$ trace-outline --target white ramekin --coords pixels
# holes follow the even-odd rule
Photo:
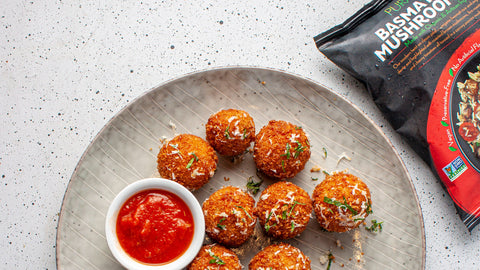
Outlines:
[[[125,187],[113,200],[108,210],[106,218],[105,227],[106,238],[110,249],[115,258],[126,268],[132,270],[173,270],[185,268],[195,257],[202,246],[205,235],[205,222],[202,210],[198,201],[191,192],[181,185],[171,180],[160,178],[147,178],[135,182]],[[194,226],[194,233],[192,241],[189,247],[182,256],[173,261],[166,264],[155,265],[151,264],[143,264],[132,258],[124,251],[119,242],[117,237],[116,228],[117,217],[120,209],[126,201],[135,194],[147,189],[162,189],[173,193],[180,197],[186,204],[189,208],[193,216]]]

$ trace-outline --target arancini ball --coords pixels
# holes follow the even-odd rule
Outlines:
[[[242,110],[230,109],[222,110],[210,116],[206,125],[206,139],[210,144],[220,155],[229,156],[236,156],[244,153],[255,139],[255,125],[251,116],[246,112]]]
[[[254,160],[258,169],[266,175],[280,180],[293,177],[298,173],[304,169],[305,165],[309,159],[311,154],[309,141],[302,127],[293,124],[285,121],[281,121],[271,120],[267,125],[263,127],[256,136],[254,148]]]
[[[279,243],[277,244],[273,244],[264,248],[264,249],[255,255],[252,259],[249,264],[249,270],[270,269],[284,269],[307,270],[311,270],[311,260],[299,249],[289,244],[285,243]]]
[[[316,218],[323,229],[334,232],[344,232],[358,227],[372,211],[371,208],[371,199],[370,192],[367,186],[361,179],[354,175],[342,172],[338,172],[326,176],[324,180],[316,186],[313,193],[314,207]]]
[[[203,213],[205,217],[205,229],[208,236],[217,243],[230,247],[237,247],[246,242],[253,233],[257,218],[254,213],[255,201],[253,197],[238,187],[228,186],[216,191],[205,200],[202,206]]]
[[[218,158],[213,148],[204,140],[197,136],[189,134],[182,134],[175,137],[163,145],[157,156],[157,168],[161,176],[179,183],[191,190],[195,190],[201,187],[208,182],[210,178],[214,175],[217,166]]]
[[[208,269],[229,270],[238,270],[242,269],[241,263],[237,255],[231,250],[223,246],[216,244],[209,244],[202,247],[197,255],[187,268],[187,270],[204,270]]]
[[[304,231],[311,217],[313,207],[311,198],[305,190],[290,182],[283,181],[274,183],[263,190],[255,208],[255,212],[259,220],[260,224],[266,233],[268,235],[278,239],[286,239],[295,237]]]

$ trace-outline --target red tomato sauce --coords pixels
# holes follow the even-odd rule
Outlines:
[[[117,235],[121,246],[131,257],[143,263],[152,264],[164,264],[174,260],[182,255],[188,248],[193,238],[194,226],[193,217],[191,212],[185,202],[176,195],[168,191],[156,189],[151,189],[135,194],[125,202],[119,212],[116,225]]]
[[[469,122],[465,122],[461,124],[459,128],[459,133],[462,138],[466,141],[470,142],[475,140],[478,137],[479,133],[478,129],[477,129],[473,123]]]

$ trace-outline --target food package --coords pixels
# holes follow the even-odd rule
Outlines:
[[[343,23],[314,37],[318,49],[330,60],[363,83],[375,102],[392,126],[431,167],[454,201],[461,219],[470,231],[480,222],[480,24],[480,0],[420,0],[416,1],[400,0],[393,1],[377,0],[369,3]]]

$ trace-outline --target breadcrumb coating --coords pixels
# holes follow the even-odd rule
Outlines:
[[[370,192],[367,186],[361,179],[354,175],[342,172],[338,172],[327,176],[321,183],[316,186],[313,193],[314,207],[314,211],[317,219],[321,227],[328,231],[339,232],[344,232],[358,227],[372,211],[371,208],[371,199]]]
[[[257,219],[254,213],[255,200],[249,194],[237,187],[227,186],[216,191],[208,198],[204,202],[202,208],[205,218],[206,233],[210,238],[216,242],[229,247],[237,247],[246,242],[253,233]]]
[[[267,125],[263,127],[256,136],[254,150],[254,160],[258,169],[268,176],[278,179],[284,179],[291,178],[304,169],[305,165],[309,159],[311,154],[309,141],[302,127],[294,125],[291,122],[271,120]]]
[[[189,134],[182,134],[175,137],[163,145],[157,156],[157,168],[161,176],[179,183],[191,190],[195,190],[201,187],[208,182],[210,178],[214,175],[217,166],[218,158],[213,148],[204,140],[197,136]]]
[[[268,246],[258,253],[253,257],[249,264],[249,270],[285,269],[304,270],[311,270],[311,262],[309,258],[299,249],[286,243],[280,243]]]
[[[271,236],[280,239],[286,239],[295,237],[304,231],[311,217],[313,207],[311,198],[306,191],[292,183],[281,181],[273,184],[269,186],[262,192],[256,205],[255,212],[264,231]]]
[[[255,125],[251,116],[246,112],[242,110],[230,109],[222,110],[210,116],[206,125],[206,139],[220,155],[229,156],[236,156],[244,153],[255,139]]]
[[[187,270],[239,270],[243,268],[239,259],[237,255],[231,250],[223,246],[216,244],[212,244],[208,245],[204,245],[199,252],[195,258],[190,264],[187,268]]]

